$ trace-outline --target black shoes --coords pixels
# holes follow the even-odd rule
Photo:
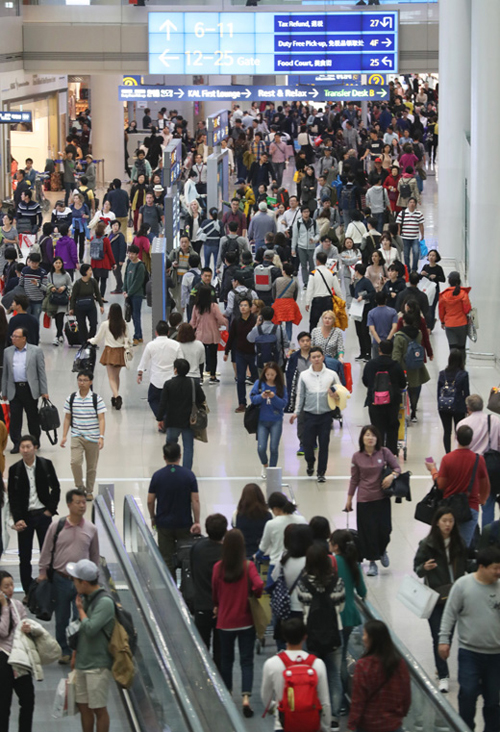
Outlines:
[[[314,472],[314,465],[311,467],[307,466],[306,472],[309,477],[313,476]]]
[[[14,445],[14,447],[10,450],[10,454],[19,454],[20,451],[19,446],[20,445]]]

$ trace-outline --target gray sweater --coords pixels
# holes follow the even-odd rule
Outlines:
[[[473,652],[487,654],[500,654],[500,581],[487,585],[482,584],[476,579],[474,574],[469,574],[457,580],[453,586],[446,604],[440,628],[439,639],[439,644],[449,644],[452,630],[456,622],[458,630],[459,647]]]

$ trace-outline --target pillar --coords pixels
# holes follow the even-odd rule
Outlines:
[[[471,35],[472,62],[471,67],[471,167],[470,206],[470,269],[471,301],[478,309],[479,323],[478,342],[471,345],[471,352],[500,354],[499,341],[500,291],[498,274],[500,266],[500,252],[494,233],[498,227],[498,172],[500,168],[500,140],[496,134],[491,134],[493,121],[500,119],[500,80],[497,72],[500,67],[500,45],[498,41],[498,31],[500,27],[500,2],[496,0],[472,0]]]
[[[95,159],[104,159],[104,177],[106,184],[115,178],[125,179],[124,154],[124,125],[123,102],[119,101],[118,94],[118,87],[122,84],[123,74],[91,74],[91,96],[90,101],[92,121],[92,151]]]
[[[443,256],[455,259],[458,263],[464,261],[465,221],[465,135],[470,129],[470,116],[471,42],[470,38],[471,0],[440,0],[439,5],[439,130],[438,167],[439,199],[438,215],[439,227],[438,234],[439,250]]]

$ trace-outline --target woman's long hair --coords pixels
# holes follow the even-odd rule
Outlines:
[[[456,373],[459,371],[464,370],[464,356],[462,352],[458,349],[452,349],[450,352],[447,365],[445,371],[449,373]]]
[[[127,334],[127,325],[124,319],[121,306],[117,303],[114,303],[109,307],[108,322],[109,329],[116,341]]]
[[[237,513],[252,520],[260,520],[268,516],[270,512],[264,495],[259,485],[255,483],[248,483],[243,489],[237,508]]]
[[[364,628],[369,640],[369,646],[362,657],[372,656],[376,656],[381,662],[385,675],[386,681],[389,681],[397,670],[401,661],[401,657],[394,645],[387,626],[381,620],[370,620],[365,623]]]
[[[465,554],[465,547],[460,535],[457,522],[450,507],[442,506],[437,509],[434,515],[429,533],[427,538],[432,538],[434,544],[438,546],[445,554],[445,546],[442,534],[438,525],[439,521],[444,515],[449,514],[453,515],[454,519],[454,524],[450,534],[449,555],[451,564],[459,556]]]
[[[330,543],[332,547],[337,545],[340,556],[344,559],[356,585],[360,579],[359,559],[357,549],[351,532],[347,529],[343,529],[341,530],[337,530],[332,533],[330,539]]]
[[[201,284],[197,292],[195,300],[195,304],[200,314],[207,312],[211,312],[212,304],[212,288],[208,285]]]
[[[310,526],[306,524],[298,524],[292,523],[285,528],[284,535],[284,545],[285,551],[281,560],[281,564],[285,565],[289,558],[298,558],[305,557],[309,548],[313,542],[313,533]]]
[[[0,306],[0,341],[5,342],[8,330],[8,322],[6,316],[5,308],[2,306]]]
[[[459,273],[454,271],[449,274],[448,280],[450,287],[454,287],[452,295],[457,297],[460,293],[461,289],[461,279]]]
[[[333,577],[333,567],[331,558],[324,544],[315,541],[308,549],[306,555],[306,559],[305,570],[307,574],[313,576],[317,584],[322,585],[325,587],[329,585]]]
[[[262,388],[262,385],[265,381],[265,374],[268,369],[273,369],[276,373],[275,383],[277,395],[282,399],[284,395],[284,380],[283,373],[279,365],[275,362],[267,362],[262,370],[260,379],[259,380],[259,388]]]
[[[245,552],[245,544],[242,532],[238,529],[232,529],[226,533],[222,547],[222,553],[220,569],[220,575],[223,580],[228,583],[233,583],[240,580],[245,570],[246,557]]]

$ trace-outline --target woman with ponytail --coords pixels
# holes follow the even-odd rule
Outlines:
[[[465,360],[465,349],[467,334],[467,316],[471,309],[471,304],[469,298],[470,287],[462,287],[459,273],[453,270],[448,277],[449,287],[442,292],[439,296],[439,316],[442,328],[445,329],[450,349],[459,349],[463,354]]]

